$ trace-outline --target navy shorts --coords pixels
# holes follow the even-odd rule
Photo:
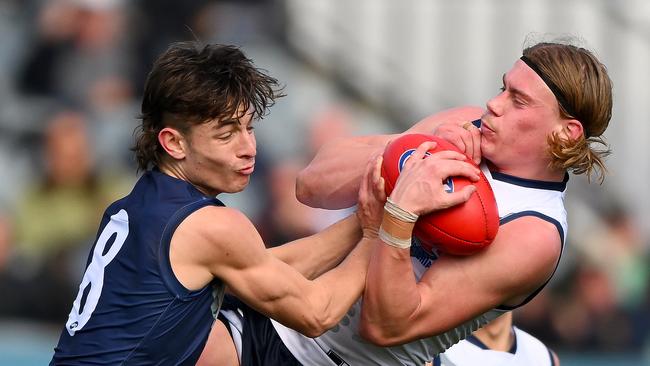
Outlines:
[[[283,343],[272,324],[270,319],[264,315],[249,307],[236,298],[230,295],[225,296],[218,319],[224,322],[232,337],[236,337],[235,336],[227,318],[223,316],[223,312],[231,311],[237,313],[241,322],[238,329],[241,329],[241,349],[240,362],[241,366],[262,366],[267,365],[290,366],[303,366],[292,354]]]

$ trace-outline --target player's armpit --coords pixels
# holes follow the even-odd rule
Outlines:
[[[502,226],[493,243],[485,250],[469,257],[442,256],[430,266],[417,285],[411,273],[379,281],[372,279],[372,262],[365,291],[361,327],[362,334],[374,343],[386,346],[400,344],[419,338],[440,334],[500,305],[517,305],[546,281],[554,271],[561,250],[560,237],[554,225],[535,217],[521,217]],[[399,299],[401,306],[396,303],[391,307],[380,307],[374,302],[381,300]],[[386,291],[390,289],[392,296],[383,298],[374,294],[379,291]]]

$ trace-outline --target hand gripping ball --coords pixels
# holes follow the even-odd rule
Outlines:
[[[447,192],[463,189],[465,185],[474,184],[477,188],[468,201],[446,209],[436,211],[418,218],[413,231],[414,235],[418,238],[424,249],[430,252],[435,248],[445,253],[456,255],[470,255],[476,253],[490,244],[496,236],[499,225],[499,219],[496,201],[490,185],[481,171],[479,181],[475,183],[464,177],[450,177],[445,182]],[[391,194],[404,163],[421,143],[428,141],[436,141],[438,145],[427,153],[433,153],[445,150],[460,150],[444,139],[432,135],[418,134],[406,134],[392,141],[386,148],[383,154],[382,176],[385,181],[385,188],[387,197]]]

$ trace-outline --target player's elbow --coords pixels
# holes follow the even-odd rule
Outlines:
[[[322,314],[312,314],[312,316],[304,318],[305,321],[301,324],[300,329],[296,329],[304,335],[311,338],[316,338],[335,326],[337,323],[335,319],[329,316]]]
[[[312,207],[318,207],[318,197],[320,197],[316,194],[318,191],[317,180],[314,176],[309,170],[309,168],[306,168],[300,171],[296,179],[296,198],[302,203]]]
[[[400,340],[394,332],[387,328],[375,323],[373,323],[363,319],[363,316],[359,326],[359,333],[361,337],[375,345],[383,347],[388,347],[397,345],[401,344]]]

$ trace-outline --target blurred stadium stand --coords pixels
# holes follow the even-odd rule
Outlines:
[[[556,349],[564,366],[650,365],[650,259],[650,192],[642,182],[650,181],[649,147],[650,125],[645,119],[650,109],[650,2],[643,0],[455,0],[308,0],[188,1],[159,0],[5,0],[0,2],[0,168],[5,173],[0,182],[0,294],[0,365],[41,365],[48,362],[74,295],[93,233],[64,231],[65,222],[47,228],[46,237],[58,238],[44,244],[25,235],[22,223],[56,214],[52,206],[22,211],[34,191],[55,202],[73,193],[81,203],[68,209],[77,213],[107,199],[98,187],[113,187],[112,198],[121,196],[137,176],[128,150],[136,123],[142,84],[153,59],[172,41],[195,39],[240,45],[249,57],[284,84],[288,96],[280,100],[257,130],[260,159],[250,190],[223,198],[227,203],[241,208],[255,220],[269,246],[318,230],[342,213],[302,208],[286,185],[324,139],[342,135],[400,131],[413,122],[437,110],[463,104],[483,105],[501,87],[501,77],[519,55],[525,40],[547,39],[547,35],[576,35],[606,63],[614,83],[614,116],[606,136],[615,153],[608,160],[610,174],[602,187],[572,176],[567,203],[570,221],[569,242],[556,278],[539,297],[516,314],[515,322]],[[54,115],[71,110],[85,121],[80,131],[90,147],[88,169],[78,180],[52,179],[52,152],[46,143]],[[283,216],[283,228],[266,218]]]

